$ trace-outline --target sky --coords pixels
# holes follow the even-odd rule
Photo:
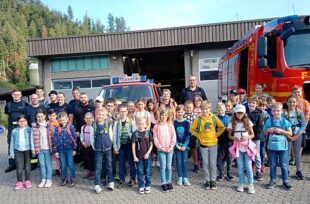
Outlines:
[[[75,19],[82,19],[86,12],[93,19],[100,19],[103,24],[107,25],[107,17],[108,13],[118,17],[124,17],[130,30],[138,30],[158,28],[192,25],[244,20],[279,17],[296,14],[299,15],[310,15],[310,0],[190,0],[103,0],[40,0],[51,9],[67,13],[68,5],[71,5]]]

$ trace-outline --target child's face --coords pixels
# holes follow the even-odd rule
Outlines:
[[[87,125],[88,123],[88,125],[92,124],[93,120],[94,120],[93,117],[89,116],[91,115],[86,115],[84,118],[84,119]]]
[[[166,113],[164,113],[160,115],[160,121],[163,122],[167,122],[168,114]]]
[[[95,104],[96,108],[100,108],[103,107],[103,102],[99,101],[95,101]]]
[[[199,99],[195,99],[194,104],[195,102],[195,107],[199,107],[197,108],[201,107],[202,101]]]
[[[224,115],[225,114],[225,110],[222,106],[218,106],[217,109],[217,113],[220,115]]]
[[[107,102],[106,107],[109,113],[113,112],[115,105],[114,103],[108,103]]]
[[[239,94],[239,98],[241,102],[242,101],[246,98],[246,94]]]
[[[68,122],[68,118],[66,117],[62,117],[58,119],[60,124],[60,125],[65,126]]]
[[[295,97],[300,98],[302,97],[302,90],[300,89],[296,89],[298,90],[294,90],[292,93]]]
[[[248,104],[249,109],[251,110],[255,110],[257,106],[257,105],[256,101],[249,101]]]
[[[138,110],[140,111],[144,110],[145,104],[144,103],[140,101],[140,102],[137,103]]]
[[[46,120],[46,116],[42,113],[38,113],[36,116],[36,118],[37,122],[41,123],[45,121]]]
[[[280,118],[281,117],[282,109],[283,108],[272,108],[272,113],[275,118]]]
[[[135,108],[135,104],[133,103],[128,103],[127,106],[127,108],[129,112],[133,112]]]
[[[233,105],[231,103],[227,103],[225,104],[226,110],[226,112],[231,112],[232,111]]]
[[[23,128],[27,126],[27,120],[24,118],[20,118],[22,119],[18,120],[18,124],[20,128]]]
[[[237,118],[240,120],[244,117],[245,113],[241,112],[237,112],[235,113]]]
[[[57,117],[56,113],[52,113],[54,114],[49,114],[48,117],[49,121],[52,122],[56,120],[57,118]]]
[[[287,102],[288,107],[291,109],[295,109],[297,106],[297,100],[294,98],[290,98]]]
[[[256,85],[255,87],[255,91],[258,93],[262,93],[263,89],[264,88],[260,85]]]
[[[193,104],[186,104],[185,108],[185,112],[188,113],[192,113],[193,111],[193,107],[194,109]]]
[[[153,103],[149,103],[148,106],[149,111],[150,110],[154,110],[154,104]]]
[[[211,110],[209,107],[202,107],[201,110],[201,114],[204,115],[209,115],[209,114]]]
[[[145,120],[139,120],[137,123],[137,127],[139,131],[144,131],[146,126],[146,124]]]
[[[184,117],[184,113],[185,113],[183,109],[180,109],[180,110],[176,112],[176,115],[177,119],[183,119]]]
[[[126,107],[121,108],[119,110],[120,118],[124,119],[125,118],[127,117],[128,112]]]
[[[106,119],[108,114],[107,111],[100,111],[98,114],[98,121],[102,122],[103,121]]]
[[[267,108],[267,104],[261,104],[260,106],[261,110],[264,110],[264,112]]]

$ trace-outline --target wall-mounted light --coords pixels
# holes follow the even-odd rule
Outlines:
[[[194,50],[190,50],[190,56],[193,57],[194,55]]]
[[[112,56],[112,59],[115,60],[118,58],[116,56]]]

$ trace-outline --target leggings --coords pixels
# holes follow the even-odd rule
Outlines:
[[[301,146],[303,140],[303,136],[301,134],[298,139],[296,141],[290,142],[288,144],[288,163],[290,158],[292,146],[293,144],[294,156],[295,156],[296,168],[297,171],[301,171],[301,156],[300,152]]]

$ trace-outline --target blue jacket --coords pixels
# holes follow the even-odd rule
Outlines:
[[[228,137],[228,132],[229,131],[225,130],[222,135],[218,137],[218,143],[221,144],[225,144],[229,142],[231,142],[229,138]],[[218,115],[217,116],[221,121],[224,125],[225,127],[229,127],[228,126],[231,120],[231,117],[226,114],[224,116]]]
[[[106,120],[103,125],[100,125],[97,120],[94,125],[94,146],[96,151],[105,151],[110,150],[113,144],[113,138],[112,125],[110,125],[108,124],[108,120]]]
[[[30,127],[26,127],[24,131],[24,136],[25,144],[21,144],[20,142],[20,138],[19,136],[20,132],[20,128],[14,128],[11,134],[10,149],[10,158],[14,158],[14,150],[20,150],[20,148],[24,147],[26,151],[27,150],[34,150],[33,140],[31,132],[31,128]]]
[[[53,137],[53,153],[55,153],[61,151],[65,151],[71,149],[76,150],[77,146],[76,142],[77,138],[77,135],[74,126],[68,124],[64,127],[61,126],[55,127],[55,129]],[[70,125],[69,126],[69,127],[66,126]],[[69,132],[70,129],[70,134]]]

